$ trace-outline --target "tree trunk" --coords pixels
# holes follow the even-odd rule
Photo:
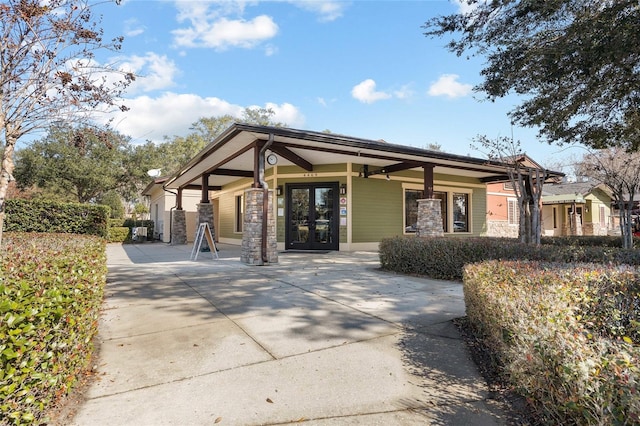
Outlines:
[[[5,146],[0,174],[0,248],[2,243],[2,237],[5,214],[5,202],[9,184],[15,167],[13,160],[15,146],[17,139],[10,134],[5,127],[5,130],[6,145]]]

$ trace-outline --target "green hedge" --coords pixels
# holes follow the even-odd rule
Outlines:
[[[70,390],[86,367],[92,353],[92,339],[97,331],[99,314],[107,272],[106,263],[105,241],[99,237],[62,234],[40,234],[4,233],[1,248],[3,254],[0,261],[0,424],[46,423],[46,412]]]
[[[106,239],[107,235],[109,212],[109,207],[99,205],[53,202],[55,201],[35,200],[12,199],[6,200],[5,207],[6,216],[4,223],[4,230],[8,232],[31,232],[83,234],[96,235]]]
[[[590,265],[571,266],[564,264],[493,261],[466,266],[464,280],[464,295],[469,323],[497,358],[506,376],[516,390],[525,396],[540,424],[598,425],[611,424],[640,424],[640,301],[640,276],[638,271],[620,267],[614,269]]]
[[[448,238],[444,237],[420,238],[412,236],[383,239],[379,246],[380,263],[383,269],[407,274],[425,275],[437,279],[462,280],[464,265],[489,260],[521,260],[563,262],[585,262],[640,265],[640,250],[632,250],[613,247],[582,246],[550,245],[533,246],[520,243],[513,239],[484,237],[468,238]]]
[[[131,240],[131,228],[125,227],[110,227],[108,231],[108,242],[112,243],[125,242]]]
[[[541,239],[541,244],[546,245],[573,246],[614,247],[622,248],[622,240],[621,236],[555,236],[551,237],[547,236],[543,236]],[[634,237],[634,246],[637,245],[640,240],[638,237]]]

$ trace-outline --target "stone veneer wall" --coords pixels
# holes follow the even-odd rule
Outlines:
[[[216,232],[214,226],[214,213],[213,204],[209,203],[200,203],[197,205],[198,215],[198,225],[196,228],[196,233],[199,227],[199,224],[204,223],[208,223],[214,242],[215,240],[215,234]],[[205,237],[202,243],[202,248],[208,248],[208,243]]]
[[[262,246],[262,229],[263,207],[264,190],[257,188],[245,189],[245,205],[241,254],[241,262],[251,265],[264,265],[261,254]],[[278,257],[276,231],[276,222],[273,212],[273,190],[268,190],[268,211],[267,234],[267,263],[278,263]]]
[[[416,235],[420,237],[431,237],[444,236],[442,225],[441,200],[439,199],[422,199],[417,200],[418,204],[417,231]]]
[[[486,235],[490,237],[515,238],[519,237],[518,236],[519,227],[516,225],[509,225],[508,221],[487,221],[487,230]]]
[[[171,245],[178,245],[187,243],[187,236],[186,213],[184,210],[174,210],[172,214],[171,242]]]

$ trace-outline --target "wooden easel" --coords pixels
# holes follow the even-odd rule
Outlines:
[[[210,229],[208,223],[200,223],[197,231],[196,236],[190,258],[193,261],[197,260],[198,254],[201,248],[203,240],[206,237],[207,242],[212,253],[212,258],[219,259],[218,250],[216,246]]]

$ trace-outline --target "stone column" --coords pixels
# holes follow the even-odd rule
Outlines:
[[[576,213],[570,213],[571,219],[570,235],[575,236],[582,236],[583,234],[581,215],[580,215]]]
[[[197,205],[198,215],[198,223],[196,229],[196,233],[199,227],[199,224],[204,223],[208,224],[212,234],[213,238],[215,242],[214,216],[213,204],[209,203],[201,203]],[[208,243],[206,239],[207,238],[203,238],[202,248],[208,248]]]
[[[422,237],[440,237],[444,236],[442,223],[441,204],[441,199],[419,199],[418,201],[417,231],[416,235]]]
[[[183,210],[175,210],[172,212],[171,235],[171,245],[179,245],[187,243],[187,235],[186,216],[186,212]]]
[[[259,188],[251,188],[246,190],[244,198],[245,202],[242,245],[241,252],[241,261],[246,264],[262,266],[266,263],[262,260],[262,228],[263,208],[264,190]],[[276,232],[276,222],[273,212],[273,190],[269,190],[268,195],[267,248],[267,263],[278,263],[278,258]]]

